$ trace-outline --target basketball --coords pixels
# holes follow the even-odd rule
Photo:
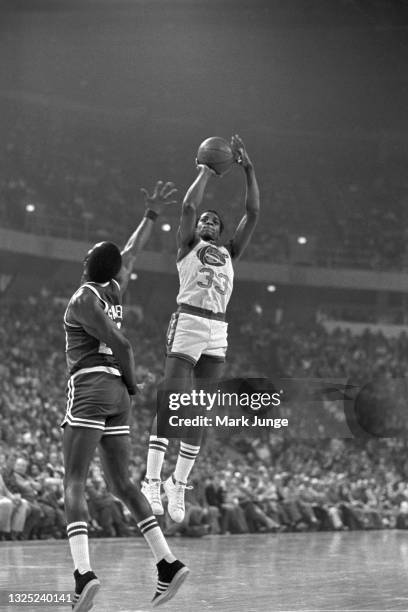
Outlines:
[[[223,138],[219,137],[210,137],[201,143],[197,152],[197,162],[200,164],[205,164],[215,171],[219,176],[230,170],[235,160],[230,144]]]

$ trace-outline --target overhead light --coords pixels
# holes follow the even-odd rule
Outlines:
[[[161,230],[165,232],[167,232],[171,231],[171,225],[167,223],[163,223],[161,226]]]
[[[271,293],[276,291],[276,289],[277,289],[275,285],[271,284],[268,284],[266,288],[268,292],[272,292]]]
[[[27,212],[31,213],[35,211],[35,205],[31,203],[30,203],[28,204],[27,204],[25,208],[26,212]]]
[[[133,280],[137,280],[138,276],[137,273],[133,272],[130,275],[130,279]]]
[[[298,244],[299,244],[303,245],[307,243],[307,238],[304,236],[298,236],[297,240]]]

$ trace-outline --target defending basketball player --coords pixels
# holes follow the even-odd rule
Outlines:
[[[85,486],[91,460],[98,445],[106,481],[111,492],[125,504],[136,519],[139,528],[155,558],[158,570],[158,583],[152,606],[160,605],[173,597],[189,571],[171,552],[148,503],[138,487],[130,481],[128,469],[130,452],[129,429],[129,416],[132,396],[136,393],[135,363],[131,345],[120,329],[123,316],[122,297],[128,283],[137,254],[142,250],[151,233],[154,222],[163,206],[176,203],[173,198],[176,191],[173,184],[159,181],[152,195],[143,190],[147,208],[144,217],[122,251],[113,242],[103,242],[95,245],[88,253],[84,263],[84,271],[80,287],[70,299],[65,313],[66,353],[69,374],[66,416],[62,425],[64,429],[65,505],[69,543],[74,563],[75,592],[73,608],[75,612],[87,612],[101,583],[91,569],[89,556]]]
[[[209,210],[198,213],[208,181],[215,172],[206,165],[198,164],[199,173],[185,195],[177,238],[178,247],[177,262],[180,284],[177,300],[178,308],[172,316],[168,330],[164,388],[173,390],[176,382],[178,391],[190,391],[193,387],[202,388],[207,380],[215,382],[221,378],[227,350],[227,332],[226,311],[233,287],[233,261],[239,258],[248,244],[257,222],[260,206],[258,186],[253,165],[240,137],[236,134],[230,141],[235,160],[243,169],[246,181],[245,213],[238,226],[233,237],[227,245],[221,245],[223,223],[217,211]],[[168,499],[168,513],[175,522],[182,522],[185,513],[184,496],[188,478],[200,449],[202,431],[195,430],[193,439],[181,440],[179,452],[174,472],[164,483],[164,489]],[[161,470],[169,439],[157,435],[157,417],[153,424],[149,442],[146,475],[142,490],[151,504],[154,514],[161,515],[164,511],[161,500]]]

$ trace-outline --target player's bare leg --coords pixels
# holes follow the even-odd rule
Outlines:
[[[203,428],[195,427],[189,431],[189,437],[180,441],[180,446],[174,474],[167,479],[164,484],[164,489],[168,498],[168,510],[171,518],[176,522],[182,522],[185,515],[185,493],[189,476],[199,453],[203,434]],[[223,371],[224,363],[213,358],[203,355],[194,368],[194,382],[193,386],[199,390],[203,389],[208,391],[208,387],[214,385],[220,378]]]
[[[102,430],[83,428],[75,428],[65,424],[63,444],[65,473],[64,485],[65,510],[67,522],[67,533],[75,568],[74,575],[76,584],[73,608],[74,612],[86,612],[92,608],[94,598],[101,584],[90,567],[87,522],[88,511],[85,496],[85,487],[90,463],[102,434]]]
[[[153,600],[153,606],[157,606],[167,601],[173,597],[189,573],[189,569],[172,554],[168,545],[146,498],[138,487],[131,482],[129,474],[130,446],[129,435],[105,435],[100,442],[101,459],[107,483],[111,492],[123,502],[132,513],[142,534],[154,555],[158,570],[158,584]]]
[[[168,446],[168,439],[162,436],[157,431],[157,418],[155,418],[152,427],[149,443],[149,447],[147,460],[146,477],[142,487],[142,491],[151,504],[154,514],[159,515],[164,513],[160,495],[161,483],[161,472],[166,450]],[[188,392],[192,390],[193,372],[193,364],[185,359],[174,357],[166,357],[164,381],[162,385],[163,390],[182,392]],[[167,405],[163,406],[157,406],[158,410],[167,410]],[[172,505],[169,510],[170,516],[175,520],[172,515]],[[167,401],[165,392],[163,396],[164,401]]]

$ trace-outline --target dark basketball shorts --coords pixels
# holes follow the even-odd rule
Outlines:
[[[69,378],[67,385],[67,401],[65,418],[61,424],[61,428],[68,424],[73,427],[78,427],[99,430],[105,435],[118,435],[129,434],[129,423],[131,402],[128,391],[121,377],[104,372],[96,371],[87,372],[78,371]]]

